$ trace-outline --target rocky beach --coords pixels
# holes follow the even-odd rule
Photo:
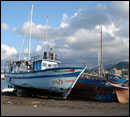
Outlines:
[[[7,92],[9,93],[1,93],[1,115],[4,116],[129,116],[129,103],[125,104],[122,104],[118,102],[100,102],[92,100],[86,99],[72,99],[72,98],[65,100],[50,99],[44,96],[30,97],[19,97],[15,96],[15,94],[11,92]]]

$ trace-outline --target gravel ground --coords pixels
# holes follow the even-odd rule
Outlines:
[[[74,116],[114,116],[129,116],[129,104],[123,104],[116,102],[99,102],[91,100],[85,99],[73,99],[63,100],[49,99],[46,97],[40,96],[42,97],[18,97],[16,96],[12,93],[2,93],[1,96],[1,115],[4,116],[25,116],[29,115],[34,116],[32,115],[39,116],[69,116],[67,115]]]

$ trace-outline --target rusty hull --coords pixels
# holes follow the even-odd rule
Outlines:
[[[120,103],[129,103],[129,88],[125,87],[115,87],[116,92],[118,100]]]
[[[70,95],[72,97],[79,97],[93,99],[101,101],[111,101],[111,100],[113,101],[117,100],[117,99],[114,88],[110,88],[103,86],[98,86],[90,84],[85,83],[81,83],[77,82],[73,88]],[[97,96],[104,97],[107,95],[109,95],[110,98],[108,99],[107,100],[107,96],[105,100],[105,98],[99,99],[97,99]],[[114,94],[114,100],[112,99],[109,99],[112,98],[113,96]]]

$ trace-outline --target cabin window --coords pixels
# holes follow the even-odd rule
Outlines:
[[[43,67],[47,67],[47,63],[43,63]]]
[[[114,77],[114,79],[120,79],[120,77],[116,77],[118,76]]]
[[[48,63],[48,67],[51,67],[53,65],[49,64]]]
[[[57,67],[57,64],[53,64],[53,67]]]
[[[123,86],[129,87],[129,81],[126,80],[122,85]]]
[[[35,71],[40,70],[41,70],[41,61],[35,61],[37,62],[33,62],[33,68]]]

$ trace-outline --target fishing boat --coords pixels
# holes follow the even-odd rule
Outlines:
[[[111,86],[115,88],[113,89],[115,89],[118,100],[120,103],[129,103],[129,80],[127,80],[121,84],[110,83]]]
[[[31,17],[30,25],[29,44],[29,49],[28,60],[24,60],[12,61],[6,62],[5,69],[5,79],[7,82],[15,87],[17,96],[25,96],[29,94],[33,94],[37,92],[38,93],[39,92],[45,95],[49,95],[62,99],[66,99],[69,94],[82,73],[83,73],[86,68],[87,67],[83,65],[73,66],[68,65],[68,66],[61,64],[61,62],[57,60],[57,57],[55,53],[54,54],[51,47],[49,50],[49,51],[44,52],[43,55],[39,55],[31,57],[30,56],[31,35],[32,13],[33,9],[33,4],[31,8],[31,13],[30,17]]]
[[[72,97],[79,97],[88,98],[100,101],[117,101],[117,97],[115,91],[115,90],[108,82],[114,83],[117,84],[122,84],[125,80],[126,82],[126,78],[123,77],[115,74],[105,74],[103,71],[102,53],[102,26],[101,29],[101,38],[100,55],[100,59],[101,57],[99,64],[100,62],[99,67],[99,74],[96,75],[85,73],[82,74],[76,83],[75,86],[72,91],[70,95]]]
[[[80,97],[92,99],[99,101],[117,101],[117,96],[115,90],[110,84],[107,79],[107,75],[105,76],[100,76],[100,77],[96,75],[95,76],[93,75],[88,74],[84,73],[83,73],[78,80],[75,85],[75,86],[72,91],[70,95],[70,96],[75,97]],[[116,84],[122,84],[120,83],[124,80],[125,81],[126,79],[122,77],[117,75],[117,76],[110,78],[109,77],[109,81],[113,82],[114,84],[116,81]]]

